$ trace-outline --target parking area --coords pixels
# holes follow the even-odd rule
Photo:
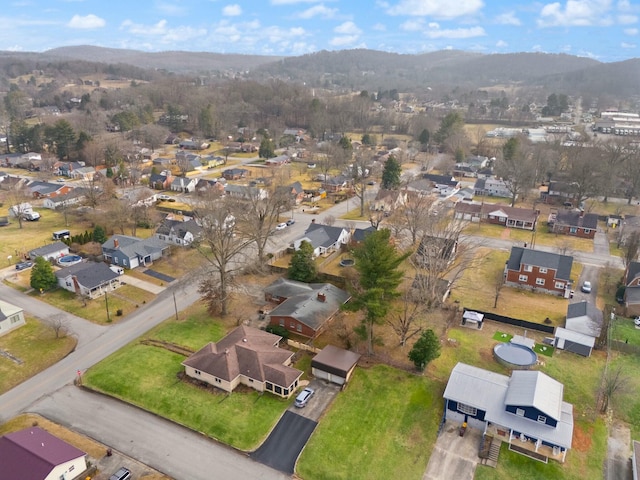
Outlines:
[[[299,415],[316,422],[320,419],[321,416],[334,399],[340,390],[340,386],[329,382],[317,379],[312,379],[308,386],[313,389],[315,393],[306,406],[302,408],[297,408],[292,404],[289,408],[289,410]]]
[[[478,453],[482,435],[480,431],[469,427],[462,438],[459,434],[459,424],[447,420],[442,432],[438,437],[436,444],[430,458],[423,480],[440,480],[446,478],[461,480],[473,480],[476,467],[479,461]]]

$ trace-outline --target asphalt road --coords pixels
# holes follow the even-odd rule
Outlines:
[[[211,440],[201,434],[107,396],[94,393],[69,385],[41,398],[30,407],[29,411],[38,413],[43,416],[99,441],[173,478],[183,480],[248,479],[281,480],[289,477],[253,460],[247,455]]]

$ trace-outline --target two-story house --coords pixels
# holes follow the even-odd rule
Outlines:
[[[508,184],[505,180],[497,178],[480,178],[475,182],[474,189],[475,195],[510,198],[512,195]]]
[[[170,244],[182,246],[189,246],[200,236],[202,229],[193,218],[186,221],[165,218],[155,232],[154,236],[160,240]]]
[[[505,285],[533,290],[556,295],[568,297],[571,287],[571,271],[573,263],[573,257],[569,256],[520,247],[512,247],[510,256],[505,266]]]
[[[500,374],[462,363],[458,363],[452,371],[444,393],[446,420],[459,424],[466,423],[469,428],[475,428],[482,431],[486,441],[497,441],[509,443],[509,450],[546,462],[550,459],[564,463],[568,450],[572,447],[573,425],[573,406],[563,400],[564,385],[542,372],[533,370],[515,370],[508,376]]]

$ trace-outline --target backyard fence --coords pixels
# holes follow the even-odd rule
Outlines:
[[[288,339],[287,344],[292,347],[301,350],[309,351],[313,353],[318,353],[322,350],[321,349],[305,344],[298,342],[294,340]]]
[[[551,325],[546,325],[513,318],[473,309],[464,308],[464,311],[474,311],[483,314],[485,320],[490,320],[523,328],[553,334],[555,330],[555,327]]]

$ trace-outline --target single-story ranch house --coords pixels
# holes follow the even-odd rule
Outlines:
[[[144,239],[123,235],[114,235],[102,245],[102,251],[105,261],[113,264],[122,266],[129,269],[150,265],[154,261],[160,259],[169,249],[169,244],[155,237],[151,237]]]
[[[444,393],[446,419],[461,424],[465,422],[469,428],[480,429],[484,435],[491,436],[493,441],[503,441],[509,443],[509,449],[516,452],[546,463],[550,459],[565,462],[567,451],[571,448],[573,431],[573,405],[563,401],[563,385],[540,371],[528,370],[514,370],[510,377],[459,362],[452,371]]]
[[[37,248],[33,250],[29,251],[28,255],[31,260],[34,260],[38,257],[42,257],[49,261],[57,259],[61,257],[69,254],[69,247],[64,243],[60,241],[57,241],[50,244]]]
[[[82,262],[61,269],[55,272],[58,282],[60,287],[76,294],[90,298],[96,298],[102,295],[107,291],[114,290],[120,286],[119,275],[109,267],[106,263],[100,262]]]
[[[288,398],[293,394],[298,386],[302,372],[290,366],[294,352],[278,348],[282,337],[257,329],[245,326],[239,326],[218,342],[208,344],[187,358],[182,364],[185,368],[185,374],[190,377],[209,384],[230,393],[240,384],[248,386],[260,392],[268,391],[281,397]]]

